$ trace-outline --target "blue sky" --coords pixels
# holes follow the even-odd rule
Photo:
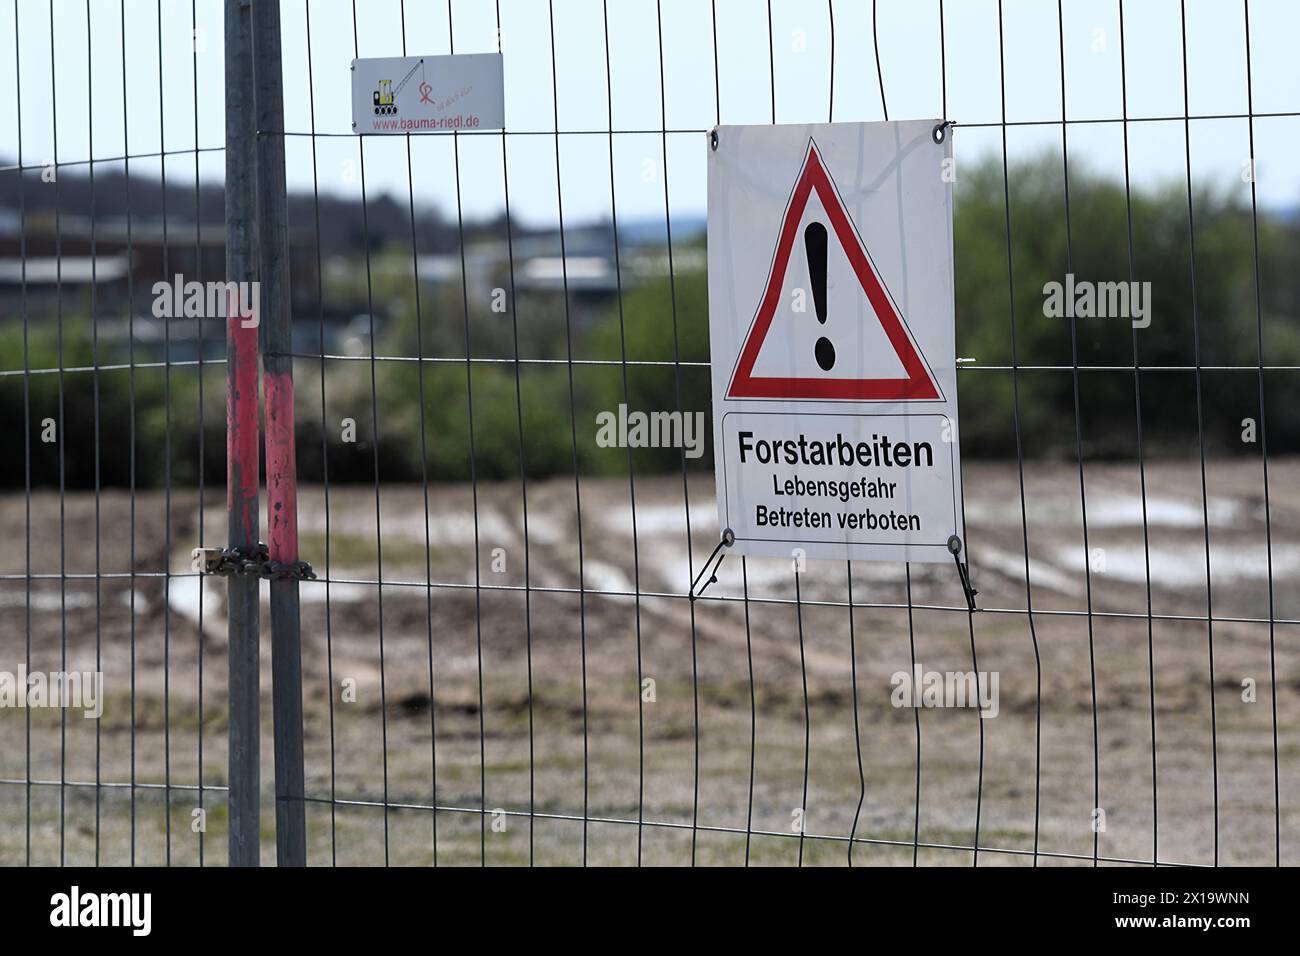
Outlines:
[[[501,0],[500,45],[505,57],[507,123],[508,169],[512,214],[534,224],[554,223],[558,208],[555,137],[539,134],[560,128],[560,196],[566,224],[610,216],[610,157],[609,114],[616,130],[675,130],[667,135],[627,132],[614,137],[614,185],[619,219],[663,218],[665,170],[673,216],[701,216],[705,202],[704,131],[715,123],[758,123],[777,122],[824,122],[830,117],[830,12],[834,17],[834,121],[883,119],[872,31],[874,5],[889,118],[934,117],[944,113],[938,0],[836,0],[832,4],[774,0],[769,4],[761,0],[609,0],[608,75],[603,6],[599,0]],[[95,158],[221,146],[223,134],[222,3],[215,0],[0,0],[0,159],[12,163],[19,149],[17,90],[22,89],[22,162],[32,166],[56,156],[63,163]],[[349,66],[356,41],[360,56],[400,55],[430,53],[495,50],[499,49],[494,3],[454,1],[449,32],[447,3],[376,0],[344,0],[283,0],[286,130],[330,134],[312,138],[290,134],[286,147],[290,189],[311,189],[314,172],[323,191],[360,196],[360,140],[350,134]],[[1007,121],[1034,124],[1009,128],[1007,145],[1014,156],[1061,146],[1061,29],[1068,119],[1107,120],[1122,115],[1118,0],[1064,0],[1059,27],[1056,0],[1004,0],[1002,5]],[[943,19],[948,117],[963,125],[954,138],[957,165],[1002,147],[998,126],[1001,115],[997,0],[946,0]],[[1188,104],[1193,116],[1247,113],[1246,43],[1241,0],[1186,0]],[[1129,117],[1182,117],[1184,71],[1178,0],[1128,0],[1123,4]],[[410,182],[404,137],[367,137],[364,147],[366,193],[406,195],[455,215],[458,190],[450,135],[412,136]],[[1300,5],[1290,0],[1250,0],[1251,91],[1255,114],[1300,112],[1300,76],[1293,47],[1300,32]],[[1256,117],[1255,133],[1260,202],[1279,209],[1300,207],[1300,116]],[[1248,151],[1245,119],[1202,119],[1190,124],[1194,180],[1238,190]],[[460,135],[459,194],[466,218],[495,214],[503,204],[501,135]],[[1174,120],[1130,124],[1131,166],[1136,182],[1183,181],[1184,123]],[[1069,126],[1070,159],[1122,174],[1121,126],[1115,122]],[[193,181],[194,155],[166,159],[167,176]],[[215,151],[199,157],[199,175],[219,181],[225,161]],[[133,160],[134,173],[158,175],[160,159]]]

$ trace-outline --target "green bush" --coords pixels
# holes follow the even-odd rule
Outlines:
[[[963,450],[967,456],[1015,455],[1017,411],[1024,455],[1073,457],[1077,441],[1089,457],[1133,457],[1136,447],[1135,353],[1143,366],[1192,366],[1217,366],[1243,366],[1266,365],[1300,366],[1300,230],[1296,222],[1261,213],[1258,224],[1259,317],[1256,311],[1255,228],[1245,193],[1195,192],[1195,276],[1184,185],[1131,191],[1132,249],[1124,184],[1071,163],[1069,233],[1059,153],[1012,163],[1006,201],[1001,161],[993,157],[961,169],[956,189],[955,226],[957,354],[984,366],[1022,366],[1019,374],[975,368],[959,375]],[[408,248],[374,252],[369,291],[361,274],[332,278],[331,295],[363,315],[374,302],[380,355],[431,356],[450,361],[375,361],[349,359],[326,362],[322,410],[320,361],[296,363],[299,474],[305,481],[373,482],[377,458],[381,481],[505,479],[573,473],[622,475],[628,467],[628,450],[596,447],[596,414],[626,404],[630,410],[704,412],[711,439],[709,370],[708,357],[707,282],[701,271],[626,285],[623,297],[591,318],[589,307],[567,309],[559,294],[536,294],[519,301],[516,315],[493,314],[486,303],[465,302],[458,283],[422,288],[418,330]],[[66,305],[62,328],[33,322],[26,336],[17,320],[0,326],[0,352],[9,370],[69,368],[65,373],[0,374],[0,411],[11,428],[30,423],[26,452],[0,457],[0,485],[53,485],[108,487],[178,485],[225,482],[224,364],[205,366],[201,402],[195,367],[75,370],[129,361],[123,349],[95,351],[84,311]],[[1043,285],[1072,271],[1078,280],[1125,281],[1151,282],[1152,324],[1135,332],[1122,318],[1064,320],[1043,315]],[[1188,455],[1197,449],[1197,376],[1185,370],[1141,374],[1144,452]],[[1259,453],[1239,439],[1243,419],[1259,417],[1257,372],[1251,369],[1200,373],[1201,432],[1211,454]],[[1270,372],[1267,387],[1267,438],[1271,454],[1300,450],[1300,404],[1290,400],[1290,372]],[[638,449],[631,456],[637,474],[675,471],[683,465],[680,449]],[[513,361],[515,324],[525,357],[563,360],[571,347],[579,362]],[[59,442],[41,442],[42,420],[61,422]],[[1078,418],[1072,363],[1116,369],[1078,373]],[[508,361],[464,363],[467,326],[472,355]],[[355,421],[356,442],[343,442],[343,420]],[[686,461],[690,469],[711,469],[708,455]]]

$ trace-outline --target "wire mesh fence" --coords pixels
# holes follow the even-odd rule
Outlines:
[[[284,125],[263,126],[262,102],[227,110],[231,2],[15,2],[3,30],[13,87],[0,108],[1,392],[15,448],[0,466],[0,649],[0,860],[10,864],[226,864],[232,740],[230,596],[190,562],[191,549],[220,545],[238,490],[227,486],[227,313],[187,307],[189,283],[232,282],[226,134],[237,123],[284,151],[285,338],[261,345],[265,368],[291,366],[296,382],[297,549],[317,577],[294,584],[300,612],[304,839],[309,864],[1223,864],[1295,862],[1297,700],[1296,499],[1297,225],[1300,90],[1283,41],[1300,23],[1286,3],[780,3],[727,2],[285,3],[279,6]],[[706,133],[717,124],[869,121],[919,117],[952,120],[964,498],[975,612],[949,567],[731,558],[714,567],[719,532],[708,449],[604,447],[596,416],[638,410],[708,415],[709,380],[703,203]],[[506,60],[507,130],[359,137],[349,130],[347,64],[355,57],[501,50]],[[1145,319],[1048,314],[1046,283],[1150,281]],[[275,845],[271,641],[263,625],[258,702],[262,858]],[[981,707],[899,706],[899,687],[970,677]],[[97,690],[82,708],[31,701],[31,687],[77,675]],[[270,63],[256,30],[245,53]]]

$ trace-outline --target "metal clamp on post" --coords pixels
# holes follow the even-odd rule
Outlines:
[[[726,553],[723,549],[732,546],[735,540],[733,529],[728,528],[723,531],[721,539],[705,563],[702,570],[692,583],[690,590],[689,597],[692,602],[702,595],[703,591],[711,584],[717,582],[717,574]],[[702,579],[704,583],[697,594],[695,589]],[[713,563],[716,556],[717,562]]]
[[[968,606],[968,611],[973,612],[979,610],[976,604],[975,597],[979,592],[971,586],[968,567],[961,562],[960,555],[963,548],[961,539],[953,534],[947,541],[948,550],[953,554],[959,577],[963,587]]]
[[[288,563],[272,561],[269,556],[269,550],[265,544],[260,543],[250,551],[240,548],[194,548],[192,554],[195,569],[202,573],[226,576],[251,576],[269,579],[315,580],[317,576],[309,563],[302,561]]]

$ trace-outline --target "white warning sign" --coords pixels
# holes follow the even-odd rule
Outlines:
[[[933,120],[883,123],[720,127],[708,136],[708,274],[716,475],[720,524],[735,535],[735,550],[742,554],[909,561],[950,561],[963,539],[955,359],[950,143]]]

